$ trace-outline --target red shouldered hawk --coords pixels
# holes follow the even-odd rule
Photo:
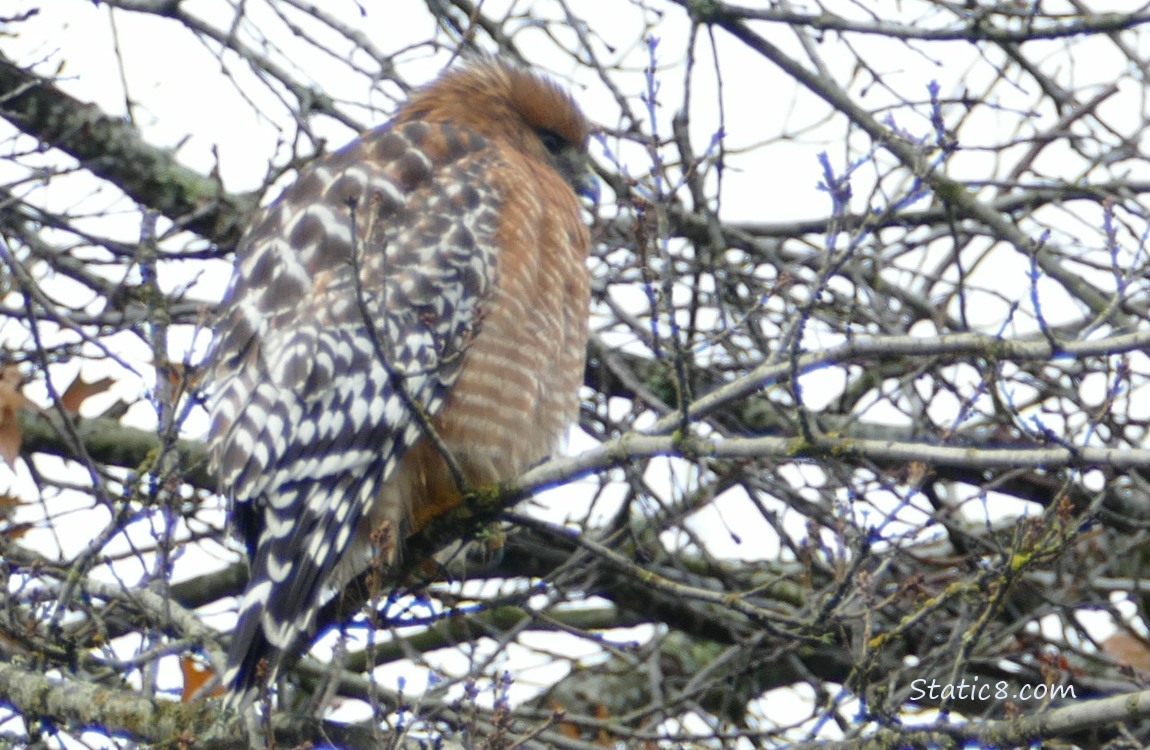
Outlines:
[[[586,150],[588,123],[571,97],[547,79],[489,58],[449,72],[412,95],[393,121],[310,165],[278,201],[259,213],[238,249],[236,271],[210,364],[211,410],[210,455],[249,555],[250,579],[232,638],[224,680],[233,708],[249,702],[260,674],[269,681],[305,649],[321,605],[375,558],[394,564],[404,538],[462,499],[452,473],[426,427],[429,422],[470,486],[509,480],[551,452],[576,414],[586,345],[589,283],[585,262],[591,244],[577,195],[595,191]]]

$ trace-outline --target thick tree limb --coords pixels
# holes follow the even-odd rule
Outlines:
[[[147,143],[136,129],[121,118],[109,115],[96,106],[79,101],[60,89],[49,79],[24,69],[0,53],[0,115],[22,131],[44,144],[66,152],[92,173],[111,182],[139,204],[157,211],[183,227],[226,247],[238,242],[244,221],[257,202],[257,196],[231,194],[225,191],[220,182],[181,165],[171,152]]]

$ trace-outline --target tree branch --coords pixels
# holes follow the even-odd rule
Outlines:
[[[94,105],[81,102],[61,90],[49,79],[23,69],[0,53],[0,115],[24,132],[44,144],[65,151],[95,175],[111,182],[139,204],[160,212],[178,225],[203,236],[224,247],[229,247],[238,242],[246,218],[256,205],[258,195],[234,195],[225,191],[219,181],[182,166],[171,152],[146,143],[135,128],[121,118],[110,116]]]

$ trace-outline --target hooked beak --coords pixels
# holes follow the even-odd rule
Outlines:
[[[599,205],[601,194],[601,185],[599,180],[596,176],[589,160],[573,182],[573,186],[577,195],[585,199],[593,205],[597,207]]]

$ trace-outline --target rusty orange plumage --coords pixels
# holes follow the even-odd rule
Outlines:
[[[209,452],[249,555],[251,578],[239,615],[224,680],[235,706],[248,700],[262,670],[272,677],[305,647],[319,609],[328,597],[375,559],[394,563],[405,537],[462,499],[453,475],[424,422],[448,450],[468,486],[509,480],[552,451],[577,412],[587,333],[589,237],[577,195],[593,189],[586,150],[588,123],[571,97],[551,82],[520,68],[489,59],[453,70],[413,94],[394,120],[307,168],[279,200],[258,214],[237,252],[236,273],[211,357],[212,419]]]

